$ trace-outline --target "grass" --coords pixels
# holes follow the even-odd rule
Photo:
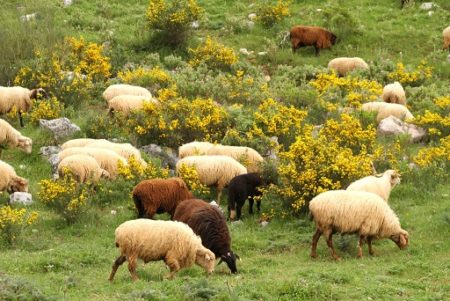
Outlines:
[[[26,230],[15,248],[0,244],[0,300],[282,300],[447,300],[450,292],[450,239],[450,185],[437,185],[432,175],[408,179],[393,191],[390,202],[410,236],[410,247],[402,252],[390,241],[384,240],[375,243],[376,256],[370,257],[365,247],[363,259],[356,259],[356,240],[353,236],[335,238],[342,260],[338,262],[333,261],[322,237],[319,243],[319,258],[313,261],[309,256],[313,225],[306,216],[282,218],[278,215],[264,228],[258,222],[259,216],[245,216],[242,223],[230,224],[234,250],[243,259],[238,264],[239,274],[231,276],[225,265],[219,266],[210,278],[198,267],[182,270],[173,281],[161,280],[168,271],[161,261],[138,266],[139,281],[132,282],[126,266],[121,266],[113,283],[106,281],[113,262],[118,253],[114,245],[114,229],[122,222],[135,217],[128,191],[113,191],[107,202],[94,205],[79,223],[68,226],[56,215],[38,201],[31,207],[40,213],[39,223]],[[445,61],[448,53],[440,50],[442,29],[450,22],[450,3],[445,0],[434,1],[440,6],[431,17],[418,8],[419,3],[405,10],[399,10],[400,1],[384,0],[377,1],[363,0],[338,1],[358,22],[359,34],[349,35],[342,29],[339,43],[330,50],[323,51],[319,57],[314,56],[312,48],[302,49],[293,55],[288,44],[283,48],[275,49],[279,35],[295,24],[323,25],[328,22],[318,9],[329,10],[334,1],[305,0],[292,2],[290,17],[272,28],[264,28],[257,24],[251,30],[246,24],[248,14],[254,12],[254,0],[234,1],[200,0],[200,5],[205,8],[207,17],[186,45],[193,47],[208,35],[218,38],[220,42],[237,50],[242,47],[256,51],[268,51],[268,55],[250,60],[254,65],[263,65],[265,70],[274,71],[279,64],[325,66],[330,59],[339,56],[360,56],[373,63],[383,58],[416,66],[424,57],[433,68],[437,86],[448,86],[450,69]],[[147,63],[152,59],[151,52],[157,52],[161,58],[171,54],[187,59],[187,48],[172,49],[152,42],[143,16],[149,1],[133,0],[124,1],[114,0],[79,0],[66,9],[56,0],[35,1],[0,0],[3,9],[0,13],[0,85],[11,84],[18,66],[33,59],[34,46],[50,47],[64,35],[84,36],[87,41],[108,42],[113,67],[117,72],[126,62]],[[20,175],[30,180],[30,191],[37,200],[38,181],[51,175],[51,167],[38,153],[39,147],[53,143],[52,138],[38,127],[29,124],[20,132],[34,139],[33,154],[27,155],[17,150],[4,150],[0,159],[12,164]],[[89,99],[92,106],[66,110],[73,121],[84,129],[89,125],[86,117],[103,113],[99,99]],[[28,24],[19,21],[20,15],[38,12],[37,20]],[[274,199],[272,204],[263,204],[263,212],[279,206]],[[8,197],[0,193],[0,202],[5,203]]]

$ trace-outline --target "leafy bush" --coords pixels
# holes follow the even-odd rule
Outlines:
[[[57,98],[53,96],[47,99],[41,99],[34,102],[32,110],[30,114],[30,120],[35,123],[39,122],[39,119],[53,119],[61,117],[63,109],[63,105],[59,102]]]
[[[180,168],[177,171],[188,187],[191,192],[197,197],[201,199],[208,199],[206,198],[210,196],[210,189],[205,185],[200,182],[198,174],[195,168],[195,167],[190,166],[185,164],[182,164]]]
[[[270,27],[281,21],[286,17],[290,15],[289,8],[291,1],[277,0],[277,4],[272,4],[271,5],[272,1],[265,1],[258,6],[256,12],[257,17],[257,21],[261,22],[265,27]]]
[[[166,71],[162,69],[158,66],[150,69],[139,67],[133,70],[119,71],[117,77],[123,82],[129,84],[147,87],[152,91],[155,91],[161,88],[167,88],[172,82],[170,74]]]
[[[38,213],[34,211],[29,211],[23,208],[21,209],[15,209],[8,205],[6,206],[0,207],[0,236],[10,245],[14,243],[20,236],[22,232],[26,227],[35,223],[38,217]]]
[[[426,110],[423,114],[418,116],[413,122],[418,125],[426,129],[429,135],[433,138],[446,137],[450,135],[450,95],[437,98],[434,101],[435,107],[434,105],[433,110]]]
[[[400,83],[412,86],[418,86],[422,85],[425,80],[432,77],[432,68],[428,66],[426,61],[421,61],[421,62],[416,69],[412,69],[412,71],[407,71],[403,63],[397,63],[395,70],[387,74],[388,79],[392,81],[399,81]]]
[[[360,33],[360,22],[347,10],[341,6],[333,5],[324,7],[323,13],[325,18],[325,22],[324,26],[328,29],[332,31],[338,38],[338,40],[343,40],[353,35]]]
[[[192,49],[188,49],[191,55],[191,58],[188,63],[195,67],[203,63],[207,65],[209,68],[216,69],[228,69],[239,60],[233,49],[225,46],[222,44],[212,39],[208,36],[203,43],[196,48]]]
[[[0,295],[3,301],[42,301],[57,300],[46,296],[38,289],[30,283],[21,279],[11,277],[4,274],[0,272]]]

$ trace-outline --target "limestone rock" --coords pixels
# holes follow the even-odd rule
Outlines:
[[[33,203],[32,196],[30,193],[22,192],[16,192],[10,195],[9,205],[10,204],[19,203],[19,204],[26,205],[30,205]]]
[[[390,116],[380,121],[377,130],[378,135],[384,136],[388,136],[392,135],[397,136],[403,134],[408,134],[410,137],[410,142],[419,142],[423,140],[426,136],[426,131],[423,129],[413,124],[406,123],[397,118],[393,116]]]
[[[64,117],[64,118],[53,119],[51,120],[40,119],[39,122],[41,128],[47,129],[51,131],[56,139],[63,138],[69,136],[78,131],[80,131],[80,128],[76,125],[72,123],[69,119]]]

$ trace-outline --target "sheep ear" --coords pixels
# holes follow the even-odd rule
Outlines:
[[[211,256],[210,258],[209,254],[205,254],[206,261],[207,259],[208,261],[211,260]]]
[[[392,235],[391,238],[394,242],[399,242],[400,238],[400,235],[398,234],[394,235]]]
[[[31,99],[36,99],[37,97],[38,90],[37,89],[33,89],[32,91],[31,89],[30,98]]]
[[[399,236],[400,242],[402,246],[406,246],[408,243],[406,236],[404,234],[400,234]]]

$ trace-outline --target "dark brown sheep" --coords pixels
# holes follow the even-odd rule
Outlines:
[[[310,46],[314,46],[316,55],[318,55],[320,49],[329,48],[336,43],[337,36],[323,28],[314,26],[303,26],[299,25],[291,28],[290,33],[290,38],[293,52],[300,47]]]
[[[217,259],[220,257],[219,265],[224,260],[233,274],[237,272],[236,263],[236,258],[240,258],[231,250],[231,239],[225,216],[223,214],[218,208],[202,200],[196,199],[191,199],[184,201],[178,205],[173,216],[173,220],[184,222],[190,226],[196,234],[201,237],[203,245],[214,253]]]
[[[136,185],[132,192],[135,205],[138,212],[138,218],[148,217],[149,218],[153,218],[154,214],[168,212],[172,218],[178,204],[184,200],[193,198],[192,194],[185,183],[181,178],[171,178],[169,179],[155,179],[145,180]]]

